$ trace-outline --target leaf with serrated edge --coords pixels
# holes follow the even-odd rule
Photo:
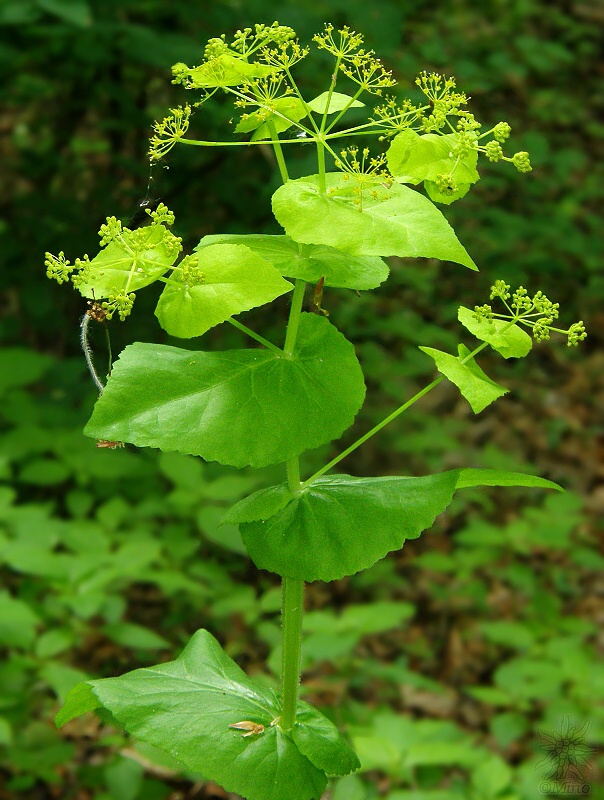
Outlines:
[[[169,753],[187,768],[219,783],[228,791],[236,792],[251,800],[318,800],[326,784],[326,774],[344,775],[358,767],[358,761],[350,747],[330,721],[306,703],[300,702],[294,728],[286,734],[275,724],[280,712],[278,698],[269,688],[254,683],[226,654],[208,631],[200,630],[192,638],[179,658],[173,662],[133,671],[120,677],[91,681],[86,684],[102,706],[134,737]],[[263,732],[244,737],[235,726],[245,721],[264,728]],[[81,712],[72,701],[71,711],[62,715],[61,724],[90,709],[90,702],[84,704]],[[71,694],[82,693],[79,686]]]
[[[344,474],[319,478],[300,493],[292,494],[285,484],[261,490],[235,505],[227,514],[229,523],[240,523],[244,543],[257,566],[289,577],[327,581],[339,579],[371,566],[389,552],[401,548],[406,539],[416,538],[431,526],[437,516],[445,510],[457,489],[475,486],[520,486],[561,490],[558,485],[540,477],[507,471],[471,468],[416,478],[406,477],[355,478]]]
[[[505,358],[518,358],[525,357],[530,351],[532,347],[532,340],[529,334],[516,324],[510,325],[510,321],[497,319],[489,320],[476,318],[473,311],[462,306],[458,309],[458,319],[470,332],[480,340],[488,343]]]
[[[462,359],[466,358],[470,351],[461,344],[459,348],[460,356],[456,357],[437,349],[423,346],[419,348],[433,359],[438,370],[457,386],[461,393],[471,406],[476,415],[497,399],[509,391],[491,380],[472,359],[462,363]]]
[[[288,235],[297,242],[331,246],[343,251],[359,255],[437,258],[456,262],[475,270],[476,266],[457,238],[449,223],[433,203],[417,191],[396,183],[388,186],[376,179],[363,191],[362,208],[354,202],[359,199],[355,192],[356,178],[342,173],[327,173],[326,177],[326,194],[321,194],[317,175],[289,181],[278,189],[272,199],[273,213]]]
[[[307,489],[293,496],[288,505],[268,519],[242,524],[240,528],[244,544],[257,566],[289,577],[326,581],[335,580],[369,567],[391,551],[400,549],[406,539],[418,537],[450,503],[458,475],[444,474],[420,478],[355,478],[345,475],[336,475],[317,479]]]
[[[284,279],[273,266],[244,246],[232,244],[217,244],[203,249],[199,255],[199,267],[204,275],[203,283],[194,285],[178,282],[178,275],[173,273],[171,282],[165,286],[155,312],[162,327],[171,335],[183,338],[199,336],[234,315],[269,302],[293,289],[293,285]]]
[[[283,277],[297,278],[310,282],[316,282],[323,278],[325,287],[365,290],[375,288],[388,278],[389,268],[381,258],[372,256],[357,256],[323,245],[301,245],[284,235],[257,235],[219,234],[203,237],[196,249],[199,253],[203,248],[216,243],[242,244],[273,265]]]
[[[111,441],[119,441],[200,456],[206,460],[241,467],[247,465],[258,467],[280,462],[339,437],[352,422],[363,401],[365,392],[362,372],[351,343],[324,318],[304,312],[301,317],[296,347],[292,356],[258,348],[220,352],[189,351],[163,345],[136,343],[127,347],[113,366],[112,373],[85,430],[86,435]]]

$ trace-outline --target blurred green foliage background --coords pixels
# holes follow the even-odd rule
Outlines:
[[[290,24],[305,42],[327,21],[354,26],[394,73],[403,95],[423,68],[455,75],[478,118],[492,125],[503,118],[512,125],[511,147],[530,152],[534,170],[528,177],[497,164],[486,167],[475,191],[444,212],[482,271],[478,276],[450,265],[393,261],[391,280],[372,295],[325,295],[331,318],[356,344],[370,391],[356,430],[365,430],[425,383],[433,367],[416,345],[448,346],[457,342],[456,305],[482,303],[495,277],[542,291],[561,303],[563,320],[585,319],[590,337],[578,353],[541,345],[522,365],[486,361],[487,371],[514,391],[476,419],[451,387],[429,397],[417,412],[343,466],[354,474],[418,473],[466,465],[536,469],[572,490],[565,495],[469,493],[425,536],[369,571],[335,584],[310,586],[305,653],[305,691],[354,738],[364,770],[334,788],[333,800],[534,800],[548,795],[540,783],[548,772],[547,736],[567,736],[595,748],[604,741],[602,642],[602,515],[604,508],[602,188],[604,181],[603,9],[597,0],[551,3],[546,0],[378,0],[184,2],[177,0],[5,0],[0,5],[0,574],[0,798],[127,800],[226,797],[199,776],[181,776],[159,755],[138,747],[107,726],[83,720],[59,735],[50,722],[61,698],[84,675],[109,675],[170,658],[200,625],[212,630],[244,667],[273,679],[278,670],[278,592],[274,576],[258,573],[244,556],[237,531],[216,527],[227,505],[278,474],[243,474],[174,454],[99,450],[80,434],[96,395],[79,351],[78,323],[86,305],[77,294],[44,279],[43,252],[64,250],[69,258],[97,250],[97,228],[109,213],[128,220],[146,192],[149,174],[146,152],[152,121],[185,99],[184,90],[170,85],[170,66],[177,61],[197,63],[207,38],[258,22]],[[181,149],[154,170],[151,190],[176,212],[176,232],[189,248],[208,233],[276,231],[269,202],[279,180],[268,149]],[[136,339],[166,341],[163,331],[149,321],[155,298],[142,292],[129,322],[110,326],[115,351]],[[227,138],[231,112],[210,102],[194,120],[205,139]],[[602,777],[593,748],[578,776],[597,798]],[[219,328],[206,335],[203,348],[243,346],[237,331]],[[286,301],[252,316],[260,324],[282,324]],[[306,77],[321,90],[327,80],[318,57]],[[307,468],[336,450],[308,454]],[[302,147],[297,170],[311,169]]]

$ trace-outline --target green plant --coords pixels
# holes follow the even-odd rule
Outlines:
[[[534,296],[496,280],[490,296],[502,307],[459,308],[459,322],[481,342],[471,350],[460,343],[457,355],[426,347],[420,348],[433,359],[441,375],[305,480],[301,480],[299,455],[339,437],[352,423],[363,402],[366,388],[354,348],[326,317],[324,288],[370,290],[388,277],[387,256],[435,258],[477,268],[435,203],[449,204],[463,197],[478,180],[477,155],[510,162],[522,173],[531,170],[527,152],[506,156],[502,147],[511,130],[504,121],[484,133],[452,79],[424,72],[415,83],[426,98],[420,105],[381,95],[396,83],[359,34],[327,25],[314,42],[334,59],[328,89],[309,100],[299,90],[291,69],[308,55],[290,28],[276,24],[238,31],[230,45],[224,37],[209,41],[200,67],[173,66],[174,82],[202,93],[201,101],[173,109],[155,128],[150,151],[151,163],[159,161],[177,144],[197,146],[271,146],[284,184],[273,195],[273,212],[286,235],[220,235],[204,237],[194,252],[179,259],[182,241],[169,230],[175,217],[163,203],[148,211],[149,225],[131,229],[112,216],[100,229],[100,254],[70,263],[63,254],[46,256],[47,274],[61,283],[70,280],[92,304],[83,325],[84,348],[100,395],[85,432],[104,446],[115,447],[124,442],[188,454],[240,468],[284,463],[288,482],[257,491],[230,508],[222,522],[239,526],[244,545],[257,566],[283,578],[281,691],[247,677],[206,630],[197,631],[178,660],[108,679],[85,681],[71,691],[56,719],[58,725],[93,709],[141,740],[169,752],[179,763],[253,800],[303,800],[320,797],[330,776],[345,776],[361,766],[356,755],[331,721],[299,698],[304,582],[335,580],[367,568],[431,526],[459,489],[478,486],[560,487],[542,478],[505,470],[456,469],[429,476],[360,478],[329,471],[445,379],[454,383],[477,414],[507,391],[483,373],[474,358],[489,346],[508,359],[526,357],[536,341],[560,331],[573,346],[586,336],[581,322],[565,330],[554,327],[559,308],[539,291]],[[129,316],[138,290],[158,281],[165,284],[155,315],[170,335],[190,339],[227,320],[263,347],[210,353],[149,343],[130,344],[111,368],[106,385],[93,366],[86,335],[92,321]],[[252,135],[250,141],[212,142],[186,138],[195,111],[221,90],[244,111],[234,132]],[[282,348],[233,317],[292,291],[293,297]],[[285,157],[285,146],[316,147],[318,173],[291,181]],[[488,770],[474,773],[475,790],[492,797],[508,784],[508,772],[500,765],[501,777],[490,784]],[[372,157],[368,146],[335,149],[337,140],[371,136],[389,144],[387,153]],[[363,108],[366,95],[382,98],[365,121],[340,128],[342,118]],[[307,283],[314,283],[312,313],[302,312]],[[353,95],[335,91],[341,75],[355,86]],[[409,609],[384,606],[384,612],[402,621]],[[460,747],[460,760],[476,762],[470,747]],[[334,625],[315,617],[315,633]],[[409,187],[422,183],[429,197]]]

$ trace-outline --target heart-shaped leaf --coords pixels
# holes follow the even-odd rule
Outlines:
[[[273,213],[289,236],[297,242],[326,245],[357,255],[416,257],[436,258],[456,262],[475,270],[475,264],[458,240],[453,230],[442,214],[432,202],[418,192],[400,184],[387,185],[363,175],[358,178],[342,173],[327,173],[326,178],[326,194],[321,194],[317,175],[289,181],[278,189],[273,196]]]
[[[135,343],[121,353],[84,433],[98,439],[120,441],[201,456],[206,460],[241,467],[247,465],[258,467],[283,461],[340,436],[351,424],[364,399],[365,390],[362,372],[351,343],[324,318],[306,313],[301,316],[296,348],[292,356],[262,349],[253,349],[219,352],[189,351],[162,345]]]
[[[389,268],[382,259],[377,257],[352,255],[324,245],[303,245],[295,242],[287,236],[269,235],[256,235],[219,234],[205,236],[197,246],[196,251],[220,242],[244,245],[271,264],[283,276],[300,279],[314,283],[325,277],[324,285],[328,287],[364,290],[375,288],[388,278]]]
[[[488,343],[505,358],[518,358],[525,357],[530,351],[532,347],[532,340],[529,334],[516,324],[510,325],[509,321],[498,319],[487,320],[483,319],[477,319],[470,309],[461,306],[458,311],[458,319],[471,333],[479,339]]]
[[[285,484],[262,490],[237,504],[228,512],[223,522],[239,523],[242,537],[250,555],[258,567],[292,578],[329,581],[353,574],[372,565],[391,551],[400,549],[407,539],[417,538],[449,504],[456,489],[478,485],[501,486],[523,486],[560,489],[556,484],[539,477],[495,470],[463,469],[418,478],[410,477],[355,478],[344,474],[318,478],[300,493],[292,494]]]
[[[497,399],[506,394],[508,390],[491,380],[478,365],[473,358],[468,359],[470,351],[462,345],[459,345],[459,358],[434,348],[424,347],[419,348],[433,359],[438,370],[457,386],[461,393],[469,403],[476,415]]]
[[[252,252],[249,248],[233,244],[216,244],[203,249],[198,258],[197,270],[203,272],[202,283],[195,280],[189,283],[186,272],[175,270],[171,275],[172,282],[166,285],[157,306],[156,314],[162,327],[173,336],[188,338],[201,335],[214,326],[239,313],[269,302],[293,288],[292,284],[284,280],[276,269],[268,262]]]
[[[287,733],[279,728],[280,700],[269,688],[255,683],[229,658],[211,634],[201,629],[193,637],[178,659],[167,664],[136,670],[120,677],[90,681],[73,689],[55,720],[58,726],[85,712],[102,707],[134,737],[169,753],[187,768],[197,772],[250,800],[319,800],[327,782],[326,775],[344,775],[358,768],[359,763],[353,751],[331,722],[308,704],[299,702],[295,726]]]

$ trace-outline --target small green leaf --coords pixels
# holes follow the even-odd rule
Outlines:
[[[341,111],[350,105],[350,107],[364,107],[365,104],[356,99],[351,103],[352,97],[346,94],[336,92],[332,92],[329,98],[329,92],[324,92],[308,102],[308,106],[315,112],[319,114],[323,114],[327,111],[328,115],[334,113]],[[328,105],[328,98],[329,100],[329,108]]]
[[[170,648],[170,644],[166,639],[155,632],[143,626],[137,624],[126,622],[119,622],[104,626],[102,631],[106,636],[119,645],[130,648],[149,650]]]
[[[26,386],[40,379],[52,366],[54,361],[51,357],[23,348],[13,348],[5,347],[0,352],[0,392],[16,387]]]
[[[291,732],[291,737],[302,754],[306,756],[314,766],[331,776],[346,775],[360,768],[360,763],[356,755],[332,722],[314,708],[306,703],[299,703],[295,725]]]
[[[171,335],[183,338],[198,337],[214,326],[239,313],[264,304],[293,289],[293,285],[283,279],[272,265],[246,247],[233,244],[217,244],[203,249],[200,254],[198,268],[203,274],[203,282],[190,284],[180,276],[178,270],[172,273],[172,282],[166,285],[158,303],[155,313],[162,327]]]
[[[482,371],[473,358],[463,363],[461,362],[468,357],[470,351],[461,344],[459,348],[460,355],[457,357],[433,348],[423,346],[419,348],[434,360],[438,370],[457,386],[462,394],[470,404],[473,411],[477,414],[495,400],[507,393],[508,390],[494,382]]]
[[[465,307],[461,306],[458,311],[458,319],[470,332],[480,340],[488,343],[505,358],[518,358],[525,357],[530,351],[532,347],[532,340],[529,334],[517,325],[505,320],[495,319],[491,320],[477,319],[472,311]]]
[[[549,480],[536,476],[522,473],[490,469],[465,468],[460,470],[456,489],[478,486],[492,486],[507,487],[511,486],[552,489],[561,492],[565,491],[559,485]]]
[[[387,154],[389,170],[397,181],[415,185],[423,181],[435,181],[439,176],[451,174],[457,184],[472,184],[480,179],[476,168],[478,152],[473,150],[461,157],[452,154],[458,140],[458,134],[439,135],[431,133],[420,135],[408,128],[400,133],[393,139]]]
[[[13,597],[3,590],[0,594],[0,646],[27,649],[35,642],[36,628],[40,621],[38,617],[26,602]]]
[[[369,256],[355,256],[324,245],[302,245],[295,242],[287,236],[220,234],[203,237],[196,250],[218,243],[242,244],[273,265],[282,276],[293,278],[299,278],[308,282],[316,282],[325,277],[324,285],[328,287],[364,290],[375,288],[388,278],[389,268],[381,258]]]
[[[186,71],[188,88],[206,88],[230,86],[236,86],[244,83],[250,79],[266,77],[275,71],[273,67],[257,63],[250,63],[233,54],[224,53],[207,62]]]
[[[283,461],[338,437],[352,422],[363,401],[365,390],[362,373],[352,345],[325,318],[305,313],[301,318],[296,347],[292,357],[259,348],[220,352],[189,351],[162,345],[137,343],[127,347],[116,363],[85,431],[88,436],[198,455],[207,460],[240,467],[247,465],[258,467]]]
[[[68,694],[62,707],[57,713],[54,720],[56,726],[59,728],[71,720],[86,713],[100,708],[102,704],[94,693],[89,683],[78,683]]]
[[[64,701],[67,695],[74,687],[87,679],[88,675],[83,671],[57,661],[49,661],[40,670],[40,677],[48,683],[58,698],[60,702]]]
[[[268,123],[274,124],[276,133],[280,133],[290,128],[292,124],[304,118],[307,113],[303,103],[300,99],[294,96],[287,96],[271,101],[266,108],[259,109],[245,116],[240,120],[235,129],[235,133],[243,133],[255,131],[252,141],[273,138]]]
[[[287,484],[270,487],[258,491],[238,502],[222,517],[221,524],[237,524],[269,519],[284,508],[294,497]]]
[[[472,185],[468,183],[457,184],[456,190],[452,192],[448,191],[442,191],[436,182],[430,181],[424,181],[424,187],[430,199],[434,202],[446,205],[450,205],[457,200],[463,198],[468,192]]]
[[[273,213],[291,239],[302,243],[327,245],[357,255],[416,257],[435,258],[457,262],[472,269],[478,269],[458,240],[453,230],[442,214],[430,200],[408,187],[398,184],[386,185],[377,180],[366,184],[362,175],[359,183],[356,178],[340,173],[327,173],[326,178],[326,194],[321,194],[317,175],[289,181],[278,189],[273,196]]]
[[[79,290],[84,297],[100,299],[124,292],[132,292],[149,285],[166,272],[175,261],[181,248],[176,238],[159,222],[132,231],[127,228],[122,229],[119,239],[112,240],[91,261],[85,271],[85,280],[77,285]]]
[[[389,552],[401,548],[406,539],[417,538],[449,504],[456,490],[473,486],[519,486],[560,489],[557,485],[545,479],[520,473],[484,469],[461,469],[423,477],[354,478],[343,474],[319,478],[299,493],[292,494],[286,484],[260,490],[231,508],[222,521],[239,524],[244,543],[257,566],[287,577],[325,581],[336,580],[369,567]],[[356,619],[354,625],[355,630],[363,627],[363,621]]]
[[[84,684],[101,705],[133,736],[170,754],[187,768],[221,784],[228,791],[236,792],[251,800],[318,800],[327,784],[326,774],[343,775],[359,767],[356,756],[331,722],[305,703],[300,702],[294,728],[285,734],[278,726],[280,711],[278,699],[270,689],[249,679],[207,631],[200,630],[192,638],[179,658],[173,662],[131,672],[118,678],[90,681]],[[81,712],[91,710],[93,702],[80,684],[68,697],[65,708],[56,716],[59,725]],[[251,724],[258,727],[250,732]]]

